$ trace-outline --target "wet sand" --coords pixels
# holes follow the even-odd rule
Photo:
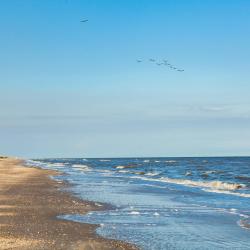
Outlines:
[[[105,239],[95,234],[95,230],[98,225],[91,225],[57,219],[56,216],[63,214],[75,214],[73,213],[83,214],[90,211],[103,209],[93,203],[80,200],[61,190],[66,185],[53,180],[48,176],[59,174],[54,171],[42,170],[43,169],[23,167],[21,160],[0,157],[0,249],[37,249],[57,249],[78,250],[82,249],[86,250],[97,249],[137,249],[136,247],[125,242]]]

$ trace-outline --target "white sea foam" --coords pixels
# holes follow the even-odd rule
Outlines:
[[[44,164],[42,162],[31,160],[26,160],[25,163],[27,166],[38,166]]]
[[[72,165],[72,167],[83,171],[91,171],[91,168],[89,166],[80,164],[76,164]]]
[[[124,166],[117,166],[116,169],[124,169],[126,167]]]
[[[127,173],[131,171],[127,170],[120,170],[117,172],[122,173]]]
[[[239,214],[239,216],[245,218],[249,218],[249,216],[244,214]]]
[[[232,213],[236,213],[237,211],[237,209],[233,208],[231,208],[230,211]]]
[[[240,219],[237,223],[239,226],[245,229],[246,229],[250,230],[250,221],[245,219]]]
[[[167,160],[164,162],[169,163],[175,163],[177,161],[173,160]]]
[[[214,190],[227,190],[225,191],[232,190],[237,190],[242,188],[246,186],[243,184],[229,183],[218,181],[202,182],[204,181],[195,181],[184,179],[173,179],[165,177],[161,177],[160,179],[161,181],[170,183],[186,185],[191,186],[208,188]]]
[[[103,169],[97,171],[99,172],[106,173],[110,173],[114,171]]]
[[[216,193],[227,194],[237,196],[246,198],[250,198],[250,194],[245,193],[233,192],[225,190],[217,190],[207,189],[203,189],[204,191]]]
[[[213,174],[217,172],[218,171],[212,170],[208,171],[203,172],[206,174]]]
[[[157,216],[161,215],[157,212],[156,212],[152,215]]]
[[[145,160],[142,162],[146,163],[150,162],[150,160]]]
[[[144,175],[149,176],[156,176],[160,174],[156,172],[155,172],[149,172]]]
[[[111,160],[107,159],[101,159],[98,161],[103,162],[109,162]]]
[[[244,188],[245,186],[244,184],[230,183],[223,182],[219,181],[212,181],[208,182],[187,180],[188,179],[175,179],[164,177],[162,177],[158,179],[149,178],[145,177],[133,176],[130,178],[135,178],[143,180],[159,182],[163,182],[181,185],[195,187],[199,187],[204,189],[201,190],[208,192],[220,193],[225,194],[233,195],[248,198],[250,198],[250,193],[245,193],[233,192],[235,191]]]
[[[63,163],[51,163],[50,166],[57,167],[62,167],[66,165]]]
[[[96,206],[102,207],[103,205],[99,203],[95,203]]]
[[[139,215],[141,213],[137,211],[133,211],[129,213],[132,215]]]

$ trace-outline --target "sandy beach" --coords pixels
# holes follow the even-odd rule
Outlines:
[[[86,202],[76,198],[61,189],[65,184],[53,180],[48,176],[59,174],[56,172],[33,168],[24,167],[21,160],[10,158],[0,158],[0,249],[97,249],[135,249],[137,248],[124,242],[105,239],[95,234],[95,230],[98,225],[91,225],[62,220],[56,218],[57,215],[66,214],[83,214],[89,211],[102,209],[91,202]]]

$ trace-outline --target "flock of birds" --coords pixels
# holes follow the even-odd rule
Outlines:
[[[156,59],[151,58],[147,60],[150,61],[148,62],[154,63],[158,66],[166,66],[173,70],[180,72],[184,72],[184,69],[181,69],[175,66],[170,63],[169,62],[169,61],[164,59],[161,61],[160,62],[155,60]],[[86,23],[84,22],[88,22],[88,19],[84,19],[79,22],[81,22]],[[141,63],[144,61],[140,59],[137,59],[138,64],[139,63]]]
[[[155,59],[152,58],[148,59],[149,62],[154,63],[158,66],[166,66],[173,70],[175,70],[179,72],[184,72],[184,69],[181,69],[175,66],[170,63],[168,62],[170,61],[163,59],[162,61],[158,61]],[[137,63],[142,63],[143,61],[144,60],[138,59],[137,58]]]

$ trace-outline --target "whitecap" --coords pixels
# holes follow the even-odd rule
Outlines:
[[[122,173],[129,173],[131,171],[125,170],[120,170],[117,172]]]
[[[144,175],[149,176],[155,176],[160,174],[156,172],[155,172],[149,172]]]
[[[239,226],[245,229],[248,229],[249,231],[250,227],[250,221],[249,221],[245,219],[240,219],[237,223]]]
[[[129,213],[132,215],[139,215],[141,213],[137,211],[133,211]]]
[[[71,166],[73,167],[73,168],[82,170],[83,171],[91,171],[91,168],[89,166],[80,164],[75,164]]]
[[[93,203],[97,206],[102,207],[102,204],[98,203]]]
[[[191,171],[187,171],[185,174],[185,176],[189,176],[193,174],[192,173]]]
[[[49,165],[52,165],[50,166],[59,167],[64,167],[66,165],[63,163],[53,163]]]
[[[124,169],[126,167],[124,166],[117,166],[116,169]]]
[[[237,190],[242,188],[246,186],[244,184],[232,183],[228,183],[220,181],[213,181],[207,182],[199,181],[195,181],[184,179],[173,179],[165,177],[161,177],[160,180],[164,182],[172,183],[177,184],[181,184],[191,186],[199,187],[203,187],[215,190]]]
[[[246,198],[250,198],[250,194],[242,193],[235,192],[231,192],[226,190],[217,190],[207,189],[203,189],[203,191],[216,193],[225,194],[237,196]]]
[[[206,192],[210,192],[226,194],[238,196],[248,198],[250,198],[250,193],[244,193],[234,192],[237,190],[244,188],[245,186],[244,184],[232,183],[228,183],[220,181],[212,181],[208,182],[202,181],[194,181],[186,179],[174,179],[166,177],[162,177],[158,179],[149,178],[141,176],[132,176],[129,178],[151,181],[160,182],[164,182],[174,184],[182,185],[192,187],[204,188],[202,190]]]

